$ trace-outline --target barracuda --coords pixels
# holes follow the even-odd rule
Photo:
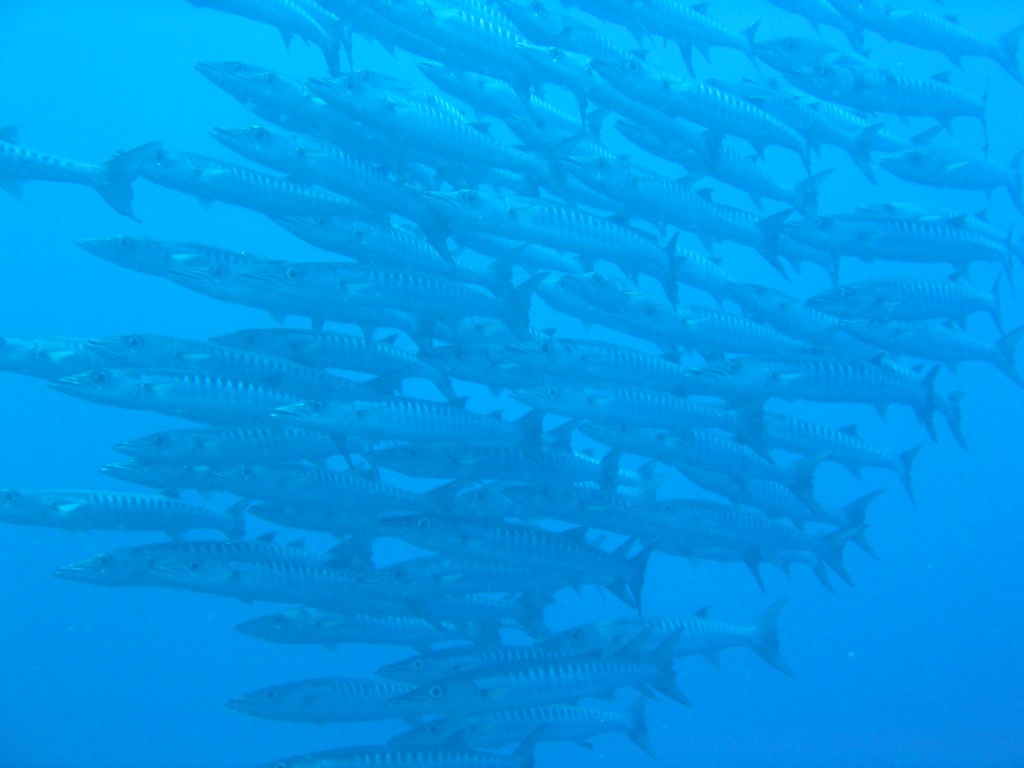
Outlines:
[[[237,540],[244,535],[244,502],[235,505],[225,512],[216,512],[161,496],[81,490],[43,490],[1,489],[0,494],[0,520],[10,523],[59,528],[75,531],[108,530],[121,531],[163,531],[175,540],[189,530],[201,529],[218,530]]]
[[[358,220],[373,218],[373,211],[361,203],[305,185],[295,183],[287,178],[273,176],[219,160],[192,153],[165,150],[159,143],[154,143],[139,166],[139,175],[156,184],[194,196],[202,203],[217,201],[248,208],[272,217],[294,214],[320,213]]]
[[[271,259],[252,253],[231,251],[197,243],[157,240],[146,238],[120,236],[107,238],[75,240],[75,244],[90,253],[116,265],[146,274],[169,278],[173,272],[184,269],[202,267],[249,267],[268,263]]]
[[[0,370],[43,379],[52,380],[74,375],[100,367],[105,363],[105,359],[87,347],[87,340],[67,337],[34,337],[0,336]]]
[[[342,451],[336,441],[325,433],[281,426],[211,429],[192,429],[158,432],[116,444],[114,450],[146,462],[214,467],[306,460],[321,461]]]
[[[146,370],[102,368],[51,382],[50,386],[58,391],[95,402],[131,409],[150,410],[203,423],[231,426],[270,423],[270,413],[277,407],[281,407],[294,400],[293,396],[279,390],[253,382],[224,376],[159,369]]]
[[[226,707],[245,714],[272,720],[315,723],[360,722],[391,719],[398,716],[393,707],[389,706],[389,700],[413,689],[410,684],[393,681],[366,680],[355,678],[328,677],[295,681],[260,689],[229,700]]]

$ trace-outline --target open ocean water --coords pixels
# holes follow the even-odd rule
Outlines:
[[[835,427],[856,423],[863,438],[899,451],[925,443],[912,468],[916,506],[893,473],[867,468],[859,479],[831,461],[816,470],[815,494],[834,507],[879,488],[885,492],[868,509],[866,534],[879,559],[848,545],[844,560],[855,587],[831,574],[832,594],[800,563],[787,575],[765,563],[763,594],[742,562],[720,563],[653,554],[642,598],[648,616],[685,616],[709,605],[711,617],[744,625],[782,597],[778,643],[796,677],[788,678],[745,649],[724,651],[719,669],[698,656],[676,660],[677,681],[691,708],[656,695],[646,708],[650,741],[666,766],[1024,766],[1024,600],[1023,448],[1024,391],[990,364],[969,362],[938,374],[938,392],[963,391],[963,429],[970,451],[961,450],[940,416],[934,443],[908,407],[894,403],[883,420],[870,405],[771,401],[772,407]],[[279,604],[152,587],[105,588],[53,578],[53,570],[109,550],[167,539],[162,533],[82,532],[6,524],[0,554],[0,767],[11,768],[95,767],[240,768],[335,747],[382,744],[406,727],[400,720],[319,725],[254,718],[225,708],[228,699],[271,684],[324,676],[363,677],[410,652],[392,646],[344,645],[335,650],[267,643],[232,631],[237,623],[280,609]],[[209,136],[210,129],[263,122],[195,71],[200,61],[242,61],[300,79],[327,75],[321,51],[297,38],[288,51],[273,27],[178,0],[68,2],[3,0],[0,11],[0,125],[19,125],[22,146],[90,163],[150,141],[247,165]],[[215,202],[209,205],[141,178],[134,181],[136,222],[119,215],[86,187],[26,181],[20,200],[0,194],[0,333],[11,337],[56,336],[94,338],[136,332],[200,338],[277,324],[261,310],[217,301],[159,278],[115,267],[74,246],[75,239],[122,235],[197,242],[299,262],[331,258],[254,211]],[[156,413],[113,408],[62,395],[39,379],[5,373],[0,378],[0,487],[83,488],[150,492],[98,473],[99,466],[125,458],[111,449],[120,440],[191,425]],[[1006,192],[938,190],[901,181],[873,163],[879,182],[873,186],[836,147],[824,147],[811,170],[835,169],[820,185],[820,214],[840,214],[868,204],[903,203],[985,215],[995,227],[1024,234],[1024,222]],[[1006,165],[1023,146],[1024,88],[988,59],[966,58],[957,70],[944,56],[866,33],[871,60],[896,72],[925,77],[949,69],[952,84],[986,100],[991,161]],[[812,264],[784,279],[750,248],[723,241],[714,250],[732,279],[769,285],[804,299],[831,286],[827,273]],[[536,766],[639,766],[654,763],[620,732],[594,737],[591,748],[543,741],[536,748]],[[763,1],[718,0],[707,11],[731,31],[761,20],[756,39],[816,35],[804,20]],[[617,598],[586,585],[579,594],[563,589],[545,616],[551,630],[635,613]],[[916,5],[939,14],[956,13],[962,26],[993,39],[1024,21],[1024,6],[1007,0]],[[355,67],[377,70],[437,91],[416,69],[421,58],[354,35]],[[534,328],[626,343],[657,354],[657,347],[563,316],[535,297],[529,317]],[[696,76],[726,81],[778,75],[734,50],[714,48],[708,60],[695,53]],[[943,280],[952,268],[843,258],[842,283],[888,274]],[[612,114],[600,134],[610,150],[673,179],[683,175],[681,168],[636,149],[614,130]],[[471,411],[502,409],[509,420],[527,410],[505,391],[494,397],[483,385],[455,380]],[[978,120],[958,118],[931,142],[980,156],[984,140]],[[285,529],[248,515],[247,539],[276,530],[280,541],[303,539],[309,549],[327,550],[334,542],[328,534]],[[788,185],[806,177],[796,154],[772,145],[763,167]],[[648,63],[687,78],[678,49],[647,36]],[[1018,288],[1005,276],[998,285],[1006,331],[1024,322]],[[659,498],[712,497],[662,465]],[[881,116],[876,119],[902,138],[925,131],[935,120]],[[393,539],[381,539],[373,552],[378,567],[416,552]],[[754,211],[747,195],[706,178],[717,201]],[[990,318],[976,313],[965,325],[971,335],[989,341],[999,336]],[[224,510],[234,497],[185,490],[182,499]],[[988,290],[1001,268],[980,263],[969,270],[972,284]],[[629,49],[641,45],[620,27],[582,15]],[[384,471],[384,481],[417,491],[438,485]],[[404,394],[437,400],[437,391],[423,380],[409,380]],[[572,113],[577,103],[565,90],[548,85],[544,95]],[[709,295],[684,286],[681,301],[716,307]],[[622,690],[606,707],[626,707],[637,692]],[[701,241],[684,231],[679,244],[702,253]],[[842,34],[823,27],[823,40],[846,48]],[[635,470],[645,460],[626,454],[621,466]],[[657,282],[642,274],[640,286],[657,294]],[[683,364],[702,366],[700,355],[685,353]],[[509,643],[529,642],[523,633],[506,632]],[[291,316],[288,327],[308,328],[308,321]],[[493,135],[517,144],[499,125]],[[597,270],[623,276],[606,261]],[[768,200],[768,213],[786,207]]]

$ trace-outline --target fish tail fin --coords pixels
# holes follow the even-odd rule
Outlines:
[[[673,661],[677,644],[682,631],[680,628],[668,636],[656,647],[646,659],[647,663],[658,668],[658,675],[649,683],[653,688],[669,698],[687,706],[691,706],[691,702],[678,687],[676,676],[673,666]]]
[[[829,169],[814,174],[797,184],[794,189],[794,206],[798,212],[806,218],[811,219],[816,217],[818,209],[818,192],[821,181],[833,173],[833,169]]]
[[[993,298],[993,303],[990,314],[1000,334],[1004,334],[1002,319],[1002,294],[1000,289],[1003,273],[998,273],[991,289],[991,294]],[[1011,282],[1012,288],[1012,272],[1008,270],[1006,273]],[[1012,246],[1012,241],[1008,238],[1007,245],[1009,250]],[[1012,238],[1012,233],[1009,237]]]
[[[619,463],[621,456],[621,451],[612,449],[601,460],[598,467],[598,483],[601,490],[610,493],[614,493],[617,489],[619,473]]]
[[[871,182],[877,185],[877,179],[871,164],[871,157],[875,138],[884,126],[880,123],[867,126],[858,133],[854,147],[849,149],[850,156],[854,163]]]
[[[137,220],[132,209],[133,191],[132,185],[142,161],[160,146],[160,142],[151,142],[132,149],[116,153],[101,165],[103,172],[95,186],[96,190],[113,209],[122,215]]]
[[[965,450],[970,450],[962,430],[962,401],[965,394],[961,391],[957,391],[950,394],[943,406],[943,412],[947,420],[950,429],[959,445]]]
[[[1022,74],[1019,59],[1020,41],[1024,33],[1024,24],[1021,24],[1000,37],[998,41],[1001,51],[999,63],[1017,82],[1024,82],[1024,74]]]
[[[534,768],[535,764],[535,749],[538,742],[542,740],[546,725],[542,725],[529,733],[523,740],[511,755],[512,761],[521,768]]]
[[[533,275],[507,293],[509,304],[509,327],[511,331],[522,338],[527,338],[529,334],[529,314],[533,296],[536,290],[550,274],[545,271]]]
[[[627,581],[628,588],[637,608],[638,614],[642,616],[642,593],[648,561],[654,550],[654,545],[647,545],[638,553],[625,561],[631,573]]]
[[[757,619],[753,625],[757,638],[756,644],[752,646],[752,650],[770,665],[789,677],[794,677],[795,674],[782,657],[780,651],[777,622],[779,616],[786,603],[786,598],[777,601],[764,611]]]
[[[1020,387],[1024,387],[1024,381],[1016,367],[1015,362],[1017,346],[1024,334],[1024,326],[1020,326],[1002,336],[996,343],[1000,356],[996,362],[997,366],[1008,378]]]
[[[628,707],[627,712],[629,724],[626,734],[640,749],[653,758],[657,759],[657,754],[650,740],[646,722],[646,707],[649,700],[647,696],[640,695],[635,702]]]
[[[667,264],[667,273],[663,276],[661,281],[666,295],[671,304],[675,305],[679,303],[678,284],[677,245],[679,237],[679,232],[675,232],[667,243],[665,249]]]
[[[226,511],[231,523],[229,528],[225,532],[228,537],[233,540],[240,540],[244,538],[245,532],[245,513],[250,503],[249,499],[243,498],[233,503]]]
[[[839,520],[844,527],[856,527],[864,529],[850,537],[866,554],[877,560],[881,559],[865,538],[865,532],[867,527],[865,524],[867,508],[882,494],[884,490],[878,489],[862,496],[844,506],[839,512]]]
[[[522,616],[518,618],[517,622],[527,634],[536,640],[543,639],[550,637],[551,633],[544,620],[544,612],[551,603],[550,597],[539,593],[525,592],[516,600],[523,610]]]
[[[530,449],[539,448],[542,444],[543,421],[544,413],[537,409],[533,409],[520,416],[515,422],[520,433],[521,444]]]
[[[794,209],[787,209],[760,219],[757,223],[761,233],[762,241],[758,250],[767,261],[773,267],[785,278],[790,279],[778,255],[778,240],[783,225],[792,213]]]
[[[901,480],[911,501],[916,507],[916,502],[913,490],[911,476],[911,467],[914,460],[923,447],[924,443],[921,443],[905,451],[899,455],[899,466],[898,473]]]
[[[843,561],[843,554],[847,542],[864,533],[867,526],[860,524],[848,526],[821,536],[818,540],[818,554],[820,561],[840,577],[848,586],[853,586],[853,581],[847,570]]]

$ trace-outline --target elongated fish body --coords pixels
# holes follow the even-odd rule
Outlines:
[[[780,290],[757,284],[735,282],[730,285],[729,298],[740,306],[748,317],[759,322],[766,323],[789,337],[814,343],[826,338],[833,344],[832,331],[837,328],[837,319]]]
[[[216,470],[211,473],[211,482],[218,482],[221,489],[243,497],[261,499],[287,505],[309,506],[319,508],[342,508],[359,509],[369,519],[384,511],[407,511],[429,508],[426,495],[414,493],[383,484],[374,476],[355,470],[342,472],[299,464],[244,465]]]
[[[371,207],[378,218],[385,218],[389,212],[415,219],[422,217],[422,208],[414,195],[395,181],[384,171],[359,158],[348,155],[329,143],[264,125],[238,129],[213,128],[211,134],[216,140],[245,157],[287,175],[291,178],[315,184],[350,199],[357,199]]]
[[[0,370],[50,380],[57,379],[94,369],[104,364],[104,358],[88,348],[86,340],[67,337],[31,337],[1,336],[0,341]]]
[[[629,55],[597,27],[586,24],[577,17],[563,12],[560,6],[551,7],[538,0],[529,3],[518,0],[497,0],[497,6],[518,28],[522,35],[535,45],[556,47],[591,57],[614,57]]]
[[[785,36],[753,43],[753,49],[758,58],[790,78],[796,73],[827,63],[832,63],[847,69],[879,70],[879,66],[866,57],[836,47],[821,39],[808,38],[793,36]]]
[[[537,644],[526,646],[501,646],[493,648],[482,648],[474,646],[461,646],[441,649],[384,665],[376,671],[379,676],[413,685],[417,687],[475,669],[485,667],[553,660],[571,653],[557,648],[542,647]]]
[[[853,320],[860,319],[878,322],[947,319],[962,321],[972,313],[981,312],[991,315],[998,327],[1001,323],[996,291],[983,291],[961,280],[934,281],[920,280],[905,275],[880,278],[873,278],[828,289],[807,300],[807,306],[838,318]]]
[[[771,327],[742,316],[715,309],[693,306],[677,307],[657,302],[639,303],[615,314],[611,327],[623,329],[634,335],[654,342],[667,354],[675,356],[680,348],[696,351],[707,359],[717,359],[727,352],[737,353],[747,351],[752,353],[797,350],[802,343],[776,331]]]
[[[860,50],[863,46],[863,31],[859,24],[851,21],[845,17],[827,0],[769,0],[771,4],[804,18],[816,31],[820,25],[832,27],[842,32],[854,48]]]
[[[123,236],[105,238],[76,240],[75,244],[88,252],[116,265],[139,272],[169,278],[172,272],[193,267],[225,267],[252,266],[268,263],[271,259],[252,253],[231,251],[202,244]]]
[[[590,583],[605,586],[628,604],[635,603],[639,608],[648,551],[631,558],[626,557],[630,542],[614,553],[608,553],[589,543],[582,530],[556,533],[521,524],[494,524],[432,516],[409,516],[382,520],[381,528],[416,545],[452,556],[477,558],[492,563],[563,574],[569,583]]]
[[[858,321],[845,321],[842,325],[844,331],[865,342],[896,355],[907,355],[925,360],[940,362],[955,372],[958,364],[964,362],[989,362],[1020,386],[1024,386],[1024,380],[1017,371],[1015,364],[1016,349],[1022,334],[1021,328],[1013,330],[993,343],[981,340],[946,325],[923,322],[906,325],[892,324],[880,325]]]
[[[546,597],[568,587],[578,587],[584,582],[574,575],[565,572],[531,568],[500,562],[482,561],[474,557],[459,557],[437,555],[408,561],[376,570],[374,573],[362,576],[363,581],[396,596],[407,602],[419,603],[441,596],[463,596],[483,592],[509,593],[519,591]]]
[[[185,489],[192,489],[204,492],[212,489],[210,478],[210,468],[200,465],[154,462],[141,459],[132,459],[125,462],[110,463],[100,467],[100,472],[107,476],[145,487],[158,489],[163,492]]]
[[[899,455],[884,446],[870,443],[861,437],[855,425],[837,429],[784,414],[766,411],[761,418],[765,444],[805,456],[826,455],[826,460],[842,463],[856,472],[863,467],[876,467],[897,473],[905,483],[909,482],[911,462],[922,446],[916,446]]]
[[[499,345],[454,342],[444,346],[422,349],[418,354],[425,362],[452,378],[475,382],[487,386],[494,392],[529,385],[532,381],[532,373],[527,369],[504,359],[503,348]]]
[[[281,391],[248,381],[221,376],[160,369],[146,370],[101,368],[52,382],[50,386],[64,393],[103,404],[132,409],[149,410],[209,424],[236,426],[263,422],[269,425],[272,410],[293,401],[294,397]]]
[[[11,523],[60,528],[77,531],[104,530],[129,531],[162,531],[175,538],[188,531],[198,529],[220,530],[232,538],[240,538],[245,533],[241,507],[221,514],[165,497],[99,491],[2,489],[0,493],[0,520]]]
[[[604,621],[572,628],[557,634],[542,643],[543,647],[575,655],[579,655],[622,646],[646,630],[651,630],[646,639],[646,647],[650,652],[671,635],[676,634],[676,643],[672,651],[678,656],[699,655],[715,658],[721,651],[738,647],[748,647],[785,674],[792,676],[792,672],[779,655],[776,620],[786,600],[778,600],[750,625],[737,625],[708,618],[706,608],[690,616],[670,617],[629,617]]]
[[[946,221],[877,216],[854,213],[819,218],[815,220],[783,225],[784,231],[789,235],[809,245],[838,255],[853,256],[865,261],[884,260],[917,263],[949,263],[959,268],[965,268],[977,261],[993,262],[1007,266],[1012,262],[1012,256],[1006,243],[999,243],[970,229]]]
[[[550,385],[517,390],[512,393],[516,399],[531,407],[550,413],[601,422],[628,423],[638,426],[657,427],[681,431],[706,428],[717,428],[732,433],[742,431],[743,422],[738,413],[713,404],[701,402],[654,390],[637,388],[605,389],[579,388]]]
[[[427,364],[415,354],[400,347],[393,336],[378,340],[334,332],[282,328],[278,329],[250,329],[211,338],[216,343],[256,353],[261,353],[292,360],[301,365],[329,369],[339,369],[382,376],[401,374],[411,378],[422,378],[432,381],[448,399],[456,399],[447,377],[442,372]]]
[[[223,595],[246,601],[257,600],[307,605],[329,609],[351,606],[367,595],[354,572],[328,566],[324,555],[300,548],[280,546],[259,541],[223,543],[191,541],[159,545],[148,545],[118,550],[59,569],[54,574],[60,578],[107,586],[154,586]]]
[[[990,194],[996,189],[1005,188],[1020,211],[1024,213],[1024,203],[1021,198],[1021,162],[1024,154],[1018,153],[1007,166],[998,165],[985,159],[975,157],[956,150],[945,150],[929,147],[915,147],[898,154],[881,158],[879,164],[891,173],[907,181],[936,188],[949,188],[984,191]]]
[[[134,218],[131,206],[133,195],[131,185],[136,173],[139,160],[137,153],[117,153],[102,165],[95,165],[69,160],[22,147],[18,142],[18,126],[0,127],[0,188],[15,196],[19,196],[21,184],[25,181],[46,181],[84,185],[95,189],[115,211],[130,218]]]
[[[672,271],[674,242],[663,248],[653,236],[563,205],[548,203],[542,199],[511,198],[469,190],[459,190],[451,192],[429,192],[430,199],[437,201],[438,209],[451,217],[456,240],[462,228],[472,231],[484,231],[519,241],[537,243],[554,248],[610,261],[632,276],[640,272],[652,275],[661,282],[668,296],[672,298],[678,294]]]
[[[320,369],[303,366],[285,359],[237,349],[210,342],[148,334],[132,334],[91,340],[88,346],[107,358],[109,365],[116,363],[127,368],[143,369],[154,368],[215,373],[255,382],[273,382],[274,387],[298,398],[319,397],[338,399],[361,399],[373,393],[373,386],[365,387],[349,380],[328,374]]]
[[[420,617],[401,615],[349,613],[333,613],[305,607],[296,607],[243,622],[235,627],[237,632],[275,643],[300,645],[317,644],[333,649],[342,644],[368,644],[392,646],[405,646],[424,653],[437,643],[454,641],[474,634],[470,627],[447,623],[439,626]]]
[[[316,723],[361,722],[390,719],[396,717],[396,711],[387,704],[391,698],[410,691],[414,686],[406,683],[365,679],[328,677],[295,681],[257,690],[229,700],[226,707],[242,713],[273,720]]]
[[[452,324],[469,315],[500,320],[518,333],[526,333],[530,295],[540,276],[535,276],[509,292],[508,301],[449,279],[429,273],[370,268],[342,262],[284,264],[244,274],[241,279],[277,296],[290,306],[323,311],[323,317],[331,319],[379,313],[382,309],[386,314],[411,315],[419,319],[419,325],[429,329],[442,320]]]
[[[284,758],[267,764],[259,768],[406,768],[413,766],[420,768],[533,768],[533,747],[537,737],[524,742],[520,749],[510,755],[503,755],[466,749],[440,748],[409,746],[372,746],[352,747]]]
[[[646,697],[641,697],[625,711],[565,704],[556,704],[512,710],[504,710],[472,718],[444,718],[430,722],[394,737],[389,743],[394,744],[440,745],[452,740],[466,747],[482,749],[495,749],[518,742],[540,728],[543,741],[564,741],[591,748],[590,739],[598,735],[614,732],[623,732],[639,747],[653,757],[655,753],[648,736],[644,716]]]
[[[816,354],[784,356],[760,356],[737,358],[709,366],[693,374],[694,386],[699,389],[710,384],[708,394],[724,384],[720,392],[732,389],[732,397],[761,399],[775,397],[798,400],[802,399],[829,402],[855,402],[871,404],[882,413],[890,403],[900,403],[912,406],[935,440],[933,417],[936,410],[945,417],[958,441],[965,444],[960,428],[960,403],[962,392],[942,398],[934,391],[934,383],[938,373],[938,366],[921,380],[912,372],[891,362]]]
[[[421,687],[394,700],[394,704],[415,711],[462,716],[525,707],[540,706],[607,694],[621,687],[637,686],[646,692],[646,686],[650,685],[681,703],[688,703],[676,686],[674,674],[671,670],[671,648],[667,639],[647,660],[636,656],[635,641],[615,655],[600,657],[542,659],[480,667]]]
[[[370,451],[364,458],[372,464],[410,476],[470,480],[491,480],[540,482],[561,479],[568,482],[589,482],[637,484],[639,479],[634,475],[620,476],[615,462],[609,462],[607,466],[591,456],[564,449],[525,450],[521,447],[496,444],[442,445],[417,445],[409,444]]]
[[[539,418],[528,413],[525,421],[506,422],[502,419],[472,412],[454,405],[410,398],[395,398],[388,400],[360,401],[348,403],[313,401],[284,406],[275,412],[275,416],[307,427],[352,435],[370,440],[403,440],[411,442],[442,443],[467,441],[511,444],[539,439]]]
[[[356,222],[337,217],[321,216],[289,216],[274,221],[296,236],[321,249],[354,259],[368,268],[410,270],[468,278],[473,274],[469,271],[459,272],[453,260],[444,257],[419,230],[402,227],[380,227],[364,222]]]
[[[528,367],[540,376],[565,382],[587,382],[625,386],[642,381],[646,387],[667,392],[675,392],[684,380],[685,367],[659,356],[643,352],[634,348],[602,341],[583,338],[552,338],[509,346],[507,350],[508,357]]]
[[[617,130],[640,148],[684,166],[691,175],[700,176],[707,175],[746,192],[759,208],[763,197],[780,201],[810,215],[816,208],[815,185],[786,187],[777,182],[757,159],[739,152],[722,142],[716,143],[702,134],[685,127],[685,122],[676,120],[670,133],[652,130],[650,126],[643,126],[621,120],[616,123]]]
[[[362,98],[365,88],[354,93],[349,89],[351,78],[343,82],[314,78],[310,82],[311,89],[332,105],[375,128],[396,141],[428,158],[441,152],[440,159],[487,168],[501,168],[524,172],[532,177],[540,175],[547,170],[530,155],[503,144],[462,118],[436,106],[404,100],[396,102],[382,102],[380,98]]]
[[[139,166],[140,175],[157,184],[194,196],[202,202],[218,201],[249,208],[273,217],[297,214],[321,213],[349,218],[362,219],[374,214],[362,204],[306,185],[298,184],[286,178],[273,176],[219,160],[192,153],[166,151],[158,145]]]
[[[297,36],[321,49],[329,70],[336,74],[339,70],[339,58],[340,40],[335,27],[340,27],[341,21],[314,0],[188,0],[194,5],[231,13],[273,26],[279,30],[287,47],[293,35]]]
[[[281,426],[209,429],[191,429],[157,432],[131,440],[121,442],[113,447],[116,451],[147,462],[218,467],[246,464],[273,463],[300,460],[318,461],[340,453],[338,443],[325,433]]]
[[[746,139],[760,151],[771,143],[793,150],[802,156],[806,156],[806,142],[793,130],[766,112],[707,82],[695,82],[675,80],[644,65],[637,60],[619,61],[596,59],[592,61],[593,68],[616,88],[634,100],[656,107],[670,115],[682,118],[716,131]]]
[[[691,5],[675,0],[653,0],[649,2],[631,2],[622,3],[611,0],[576,0],[573,4],[595,15],[625,26],[636,34],[644,32],[674,41],[679,47],[688,66],[692,73],[692,48],[696,48],[706,56],[710,47],[727,47],[750,54],[752,30],[747,31],[747,38],[730,31],[706,13],[702,5]]]

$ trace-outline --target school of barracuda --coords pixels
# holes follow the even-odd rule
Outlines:
[[[111,406],[152,411],[199,424],[126,439],[104,474],[163,492],[12,488],[0,491],[0,520],[26,525],[165,533],[173,539],[110,551],[56,571],[59,578],[105,586],[159,586],[279,605],[236,630],[273,643],[402,645],[416,653],[358,679],[326,677],[225,694],[235,711],[273,720],[326,723],[397,719],[410,725],[390,742],[277,759],[272,766],[530,766],[538,740],[577,742],[618,730],[654,757],[643,714],[650,696],[690,704],[675,678],[673,659],[745,647],[788,676],[776,633],[783,600],[766,599],[764,613],[750,624],[730,624],[683,605],[676,616],[643,612],[644,578],[651,556],[741,564],[762,587],[762,565],[853,584],[843,558],[848,544],[874,554],[864,533],[877,489],[836,508],[820,502],[814,479],[822,463],[892,472],[912,498],[911,463],[929,438],[969,444],[958,391],[939,372],[963,363],[989,364],[1023,387],[1013,356],[1024,328],[1003,329],[1000,306],[1024,242],[984,216],[883,200],[852,210],[818,216],[819,205],[844,175],[892,175],[917,184],[1006,195],[1022,213],[1020,152],[1003,165],[988,156],[985,98],[957,88],[956,77],[890,71],[871,61],[865,43],[919,46],[1021,82],[1019,27],[997,40],[982,38],[952,19],[878,0],[771,0],[782,10],[833,29],[824,36],[771,38],[726,28],[704,7],[671,0],[194,0],[191,4],[246,16],[322,49],[328,68],[301,81],[243,62],[197,62],[198,74],[252,111],[258,123],[247,127],[196,126],[254,166],[147,143],[92,166],[24,149],[12,127],[0,134],[0,185],[13,193],[24,180],[88,184],[120,213],[132,218],[132,185],[144,180],[208,201],[252,208],[326,253],[318,262],[297,262],[204,244],[115,236],[76,243],[101,259],[276,318],[308,318],[312,326],[256,328],[202,340],[129,333],[111,338],[3,337],[2,369],[44,379],[59,392]],[[921,444],[893,447],[790,415],[784,401],[907,406],[921,419]],[[585,587],[603,589],[636,614],[549,632],[544,609]],[[351,35],[415,56],[427,84],[357,67]],[[339,539],[327,552],[244,534],[247,516]],[[724,47],[750,59],[750,79],[696,78],[693,50],[712,62]],[[397,563],[375,564],[373,544],[380,536],[402,540],[432,554]],[[700,179],[715,180],[750,195],[747,208],[717,203]],[[411,492],[382,480],[381,470],[442,483],[428,492]],[[487,393],[507,393],[528,409],[514,419],[490,410]],[[764,265],[792,278],[791,293],[746,279]],[[906,274],[907,264],[949,264],[955,279],[925,279]],[[238,497],[218,510],[179,498],[193,490]],[[741,245],[746,263],[719,262],[712,249],[720,241]],[[948,138],[972,121],[985,127],[982,147]],[[643,50],[664,40],[678,48],[664,69]],[[872,263],[870,278],[844,281],[841,266],[853,260]],[[530,325],[537,302],[561,314],[555,328]],[[817,156],[825,144],[849,154],[846,166],[824,167]],[[676,179],[646,169],[650,154],[682,169]],[[792,182],[766,170],[765,153],[797,170]],[[403,395],[406,380],[429,381],[434,397]],[[883,118],[911,117],[914,135],[897,135]]]

